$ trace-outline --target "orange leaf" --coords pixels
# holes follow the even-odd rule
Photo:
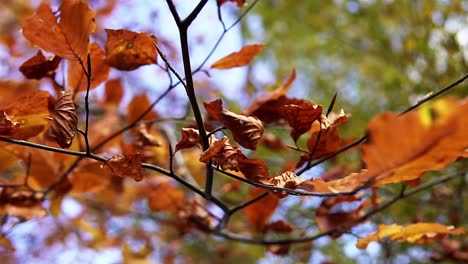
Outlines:
[[[277,232],[282,233],[289,233],[293,231],[293,225],[290,223],[284,220],[279,220],[268,224],[265,226],[265,230]]]
[[[200,161],[206,163],[212,161],[214,165],[218,165],[224,170],[230,170],[239,171],[239,167],[238,160],[245,157],[240,150],[240,149],[235,146],[233,146],[229,143],[229,139],[225,136],[220,140],[218,140],[212,143],[209,148],[202,153],[200,157]]]
[[[110,67],[104,62],[105,54],[101,47],[96,43],[92,43],[90,46],[91,72],[90,81],[90,89],[96,88],[98,86],[108,78]],[[68,61],[68,86],[76,93],[86,91],[88,84],[87,76],[84,73],[82,65],[77,61]],[[84,68],[87,72],[87,63],[88,59],[85,58]]]
[[[356,247],[360,249],[366,249],[369,243],[387,238],[394,241],[418,244],[427,244],[443,238],[449,235],[458,235],[466,233],[466,229],[460,228],[455,229],[453,226],[447,226],[435,223],[418,223],[414,224],[411,224],[404,227],[396,224],[390,225],[379,225],[378,231],[371,234],[366,237],[358,239]]]
[[[74,170],[69,178],[69,180],[72,186],[71,193],[92,193],[99,192],[103,190],[109,186],[111,182],[111,174],[108,168],[104,166],[99,162],[91,162],[80,166]]]
[[[290,99],[285,97],[286,93],[291,87],[296,77],[296,71],[294,68],[293,70],[285,83],[280,87],[272,92],[267,93],[255,99],[245,112],[247,115],[256,116],[264,122],[269,123],[277,121],[279,116],[282,112],[277,109],[277,106],[293,103],[300,101],[299,99]],[[271,115],[269,114],[274,112],[278,113],[275,115]],[[271,111],[265,111],[264,107],[270,110]]]
[[[196,146],[200,148],[201,148],[200,138],[199,133],[197,129],[189,128],[182,128],[182,132],[181,133],[182,137],[180,141],[177,144],[175,149],[176,153],[179,150],[189,148]]]
[[[155,212],[164,211],[169,211],[176,212],[181,209],[182,209],[185,203],[185,194],[178,188],[168,182],[164,182],[150,188],[148,199],[148,204],[150,209]]]
[[[259,231],[263,231],[265,227],[267,222],[278,206],[279,204],[279,199],[274,195],[270,194],[255,202],[244,209],[247,219],[250,224],[254,229]],[[252,188],[246,200],[254,199],[266,191],[260,188]]]
[[[118,30],[106,29],[106,31],[108,38],[106,44],[106,62],[111,66],[120,70],[130,71],[144,65],[153,64],[157,63],[157,51],[154,44],[158,42],[156,38],[145,33],[139,33],[123,29]]]
[[[60,7],[60,23],[57,23],[57,19],[52,12],[48,4],[42,3],[39,7],[36,14],[25,22],[22,33],[33,45],[67,59],[74,60],[78,60],[84,62],[89,50],[89,35],[95,30],[94,13],[85,2],[76,0],[65,0]]]
[[[3,188],[0,194],[0,214],[5,214],[11,216],[19,217],[28,220],[32,218],[40,218],[45,216],[47,212],[41,203],[41,196],[38,192],[37,194],[25,188]]]
[[[46,91],[36,91],[27,93],[17,98],[13,104],[0,110],[0,136],[16,139],[27,139],[37,135],[43,131],[50,122],[46,119],[50,116],[49,106],[50,94]]]
[[[110,167],[114,175],[121,177],[125,177],[132,178],[136,181],[141,181],[143,178],[142,172],[141,155],[138,153],[131,154],[121,154],[115,155],[105,162]]]
[[[335,232],[331,235],[336,238],[340,236],[344,232],[348,229],[362,222],[363,221],[355,221],[366,213],[362,210],[369,205],[371,201],[367,200],[364,202],[357,208],[348,212],[335,212],[334,207],[339,204],[343,202],[349,202],[361,200],[362,196],[360,195],[352,195],[354,196],[328,198],[324,199],[321,204],[316,211],[316,222],[321,232],[327,232],[334,229],[341,227]]]
[[[70,90],[66,90],[61,93],[58,97],[53,114],[52,124],[49,128],[48,135],[55,139],[58,144],[63,148],[67,148],[71,145],[77,129],[77,125],[78,119],[75,108],[72,98]]]
[[[263,179],[269,178],[269,171],[268,167],[264,161],[259,159],[239,159],[238,162],[240,170],[245,177],[247,179],[255,181],[259,181]]]
[[[299,137],[310,129],[313,122],[317,120],[320,116],[322,112],[322,105],[314,105],[307,101],[302,101],[301,104],[289,104],[284,106],[285,115],[287,120],[289,124],[293,129],[291,132],[291,136],[295,142],[296,142]]]
[[[55,75],[55,71],[62,59],[61,57],[55,56],[51,59],[46,59],[40,50],[39,50],[36,55],[32,57],[26,61],[21,65],[19,69],[27,79],[36,79],[38,80],[44,77],[51,77]]]
[[[307,146],[309,150],[312,154],[312,159],[316,159],[327,155],[333,153],[338,150],[343,146],[343,141],[341,138],[337,129],[337,126],[344,123],[349,119],[349,115],[345,114],[342,109],[339,114],[331,113],[328,117],[323,114],[320,118],[320,127],[318,128],[312,126],[312,134],[307,142]]]
[[[121,79],[113,79],[108,81],[107,80],[105,87],[105,102],[109,104],[118,105],[119,105],[124,95],[124,90],[122,86]]]
[[[390,113],[385,113],[372,120],[368,125],[369,139],[363,147],[362,154],[368,171],[346,177],[358,177],[362,179],[373,179],[375,186],[392,183],[398,183],[418,179],[425,172],[431,170],[441,170],[467,153],[465,151],[468,147],[468,138],[465,133],[468,126],[468,116],[457,114],[468,112],[468,100],[457,102],[450,102],[451,111],[443,112],[436,109],[437,104],[446,104],[446,100],[434,102],[435,106],[400,116]],[[436,118],[432,120],[430,116],[431,111]]]
[[[211,65],[211,68],[220,69],[227,69],[231,68],[244,66],[250,63],[255,56],[263,50],[264,45],[260,44],[254,44],[252,45],[247,45],[243,47],[240,51],[232,53],[217,61]]]
[[[245,0],[217,0],[218,6],[220,6],[225,3],[228,2],[233,2],[237,4],[237,7],[241,8],[242,7],[247,4],[246,3]]]
[[[138,94],[140,95],[135,95],[132,99],[127,108],[128,113],[127,118],[127,123],[130,124],[137,120],[143,113],[150,108],[151,104],[148,98],[145,94]],[[158,118],[158,116],[155,111],[150,109],[140,120],[154,120]]]
[[[143,123],[138,123],[136,131],[137,129],[136,136],[137,138],[135,144],[140,147],[157,147],[161,146],[161,143],[159,142],[158,135],[154,134],[148,129],[148,125]]]
[[[238,143],[245,148],[255,150],[258,142],[260,139],[264,131],[264,128],[262,123],[258,118],[254,117],[250,117],[236,114],[227,110],[222,107],[222,101],[219,99],[209,103],[204,103],[205,108],[211,117],[212,117],[221,123],[226,127],[232,131],[234,139]]]

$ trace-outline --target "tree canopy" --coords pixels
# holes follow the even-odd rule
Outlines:
[[[409,263],[433,261],[468,262],[468,242],[466,238],[466,194],[468,139],[468,113],[466,61],[468,57],[467,4],[463,1],[324,1],[242,0],[158,1],[150,2],[64,0],[47,2],[25,1],[1,3],[0,66],[0,256],[8,263],[40,262],[209,263],[269,262],[292,263],[366,263],[370,260]]]

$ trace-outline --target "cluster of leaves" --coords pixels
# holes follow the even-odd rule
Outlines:
[[[418,109],[399,114],[384,112],[368,123],[366,136],[354,141],[341,137],[338,128],[348,122],[350,115],[343,111],[333,112],[336,95],[328,107],[309,101],[287,95],[296,78],[295,69],[286,81],[275,90],[257,97],[241,114],[223,108],[222,98],[203,103],[207,116],[202,116],[192,76],[200,70],[224,70],[248,65],[263,48],[261,44],[249,45],[216,61],[207,69],[202,65],[193,72],[191,68],[187,37],[187,30],[208,1],[202,0],[184,20],[171,0],[166,1],[180,32],[185,78],[180,77],[158,45],[158,39],[150,34],[134,32],[126,29],[106,29],[107,37],[104,50],[98,42],[91,42],[90,38],[96,30],[95,13],[84,1],[65,0],[55,13],[48,4],[42,3],[33,16],[24,21],[22,33],[31,45],[40,49],[37,54],[25,61],[19,69],[27,79],[47,80],[48,88],[17,89],[8,97],[2,98],[0,108],[1,174],[0,212],[4,219],[2,228],[6,230],[9,219],[27,220],[47,215],[46,201],[50,201],[48,210],[55,218],[60,219],[63,198],[70,196],[97,210],[105,208],[114,216],[140,214],[147,218],[163,217],[159,223],[174,227],[177,237],[199,231],[242,242],[267,245],[269,251],[279,255],[287,255],[292,244],[312,241],[326,235],[337,238],[399,200],[465,174],[464,170],[432,181],[424,182],[421,178],[427,171],[444,169],[458,160],[468,157],[467,116],[458,114],[468,112],[468,99],[445,98]],[[88,210],[67,222],[91,234],[91,239],[80,238],[96,249],[122,245],[123,256],[128,259],[148,256],[151,252],[150,234],[121,232],[117,235],[110,235],[102,216],[96,224],[85,218]],[[109,79],[110,70],[131,71],[145,65],[158,66],[179,81],[173,83],[153,102],[144,94],[133,94],[122,116],[118,112],[125,90],[120,79]],[[467,232],[463,228],[421,221],[403,227],[395,224],[380,225],[377,232],[358,240],[357,247],[363,249],[371,242],[386,239],[413,243],[427,243]],[[170,132],[157,125],[166,121],[156,111],[159,101],[177,86],[184,86],[193,114],[193,120],[188,115],[183,120],[179,140],[172,139],[177,126],[169,121]],[[284,217],[271,218],[288,196],[322,197],[313,217],[313,225],[304,228]],[[311,178],[304,175],[315,167],[360,144],[364,166],[344,169],[337,173]],[[260,149],[271,149],[270,155],[296,154],[297,159],[281,160],[281,171],[274,174],[260,153]],[[413,188],[388,200],[379,194],[380,187],[398,183]],[[90,110],[90,91],[105,88],[103,99],[96,99],[101,115]],[[144,248],[136,251],[124,240],[128,235],[144,241]],[[287,127],[291,138],[280,138],[273,133],[277,127]],[[63,240],[74,231],[70,228],[59,236],[52,236],[50,244]],[[56,75],[62,64],[66,66],[66,82],[60,83]],[[241,9],[245,1],[218,1],[218,11],[228,2],[233,2]],[[134,211],[140,201],[146,201],[144,213]],[[359,204],[353,210],[339,210],[351,203]],[[3,236],[2,246],[11,249],[7,236]],[[45,57],[42,51],[52,53],[52,58]],[[159,235],[159,239],[169,241],[170,237]],[[308,235],[310,230],[318,230],[317,234]],[[165,66],[157,64],[162,60]]]

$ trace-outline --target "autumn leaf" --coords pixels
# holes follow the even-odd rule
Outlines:
[[[21,65],[19,69],[27,79],[35,79],[39,80],[45,77],[51,77],[55,75],[55,71],[62,59],[61,57],[55,56],[51,59],[47,59],[39,49],[36,55],[32,57],[26,61]]]
[[[236,114],[227,110],[222,107],[222,101],[219,99],[208,103],[204,103],[205,108],[211,117],[218,121],[230,130],[232,131],[234,139],[237,142],[243,147],[249,149],[255,150],[258,142],[261,138],[264,131],[264,128],[262,123],[258,118],[241,115]]]
[[[136,128],[136,139],[137,137],[135,144],[140,147],[157,147],[161,146],[161,144],[158,139],[157,135],[153,134],[148,127],[148,125],[143,123],[139,123]]]
[[[175,150],[176,152],[182,149],[190,148],[196,146],[200,148],[201,148],[200,136],[198,131],[197,129],[189,128],[182,128],[181,134],[182,136],[181,140],[177,143]]]
[[[120,70],[130,71],[144,65],[153,64],[157,63],[157,51],[155,47],[157,40],[156,38],[145,33],[139,33],[123,29],[118,30],[106,29],[107,36],[106,49],[106,62],[111,66]]]
[[[344,202],[349,202],[358,201],[363,197],[360,195],[351,195],[353,196],[341,197],[327,198],[323,200],[321,204],[316,210],[316,218],[315,218],[317,225],[321,232],[326,232],[337,229],[331,235],[335,238],[339,237],[344,232],[353,226],[361,223],[365,220],[358,221],[366,212],[362,210],[370,204],[370,200],[363,201],[355,210],[336,212],[338,211],[334,210],[336,206]]]
[[[255,202],[244,209],[247,219],[250,224],[255,230],[260,231],[264,231],[266,226],[267,222],[278,206],[279,204],[279,199],[274,195],[268,195]],[[257,197],[265,192],[265,190],[260,188],[252,188],[247,198],[248,201]]]
[[[270,231],[272,231],[280,233],[289,233],[293,231],[294,227],[292,224],[284,220],[278,220],[271,223],[269,223],[265,226],[265,230]]]
[[[241,8],[242,7],[246,5],[246,4],[245,0],[217,0],[218,6],[220,6],[227,2],[232,2],[237,4],[237,7]]]
[[[224,170],[228,170],[239,171],[239,167],[238,160],[245,157],[240,150],[240,149],[235,146],[233,146],[229,143],[229,139],[225,136],[223,138],[212,143],[209,148],[202,153],[200,157],[200,161],[206,163],[212,161],[214,165],[218,165]]]
[[[49,129],[48,135],[56,140],[57,143],[63,148],[67,148],[71,145],[77,129],[78,118],[77,116],[75,107],[70,90],[64,91],[58,96],[52,118],[52,123]]]
[[[0,215],[3,214],[23,218],[27,220],[34,218],[40,218],[46,216],[47,212],[41,203],[41,194],[32,192],[26,188],[2,188],[0,195]]]
[[[260,44],[255,44],[251,45],[247,45],[243,47],[240,51],[232,53],[217,61],[211,65],[211,68],[220,69],[227,69],[244,66],[250,63],[255,56],[262,51],[264,45]]]
[[[149,192],[148,201],[148,205],[151,210],[157,212],[161,211],[165,211],[176,212],[184,207],[185,199],[185,195],[183,191],[171,184],[167,182],[163,182],[155,186],[150,187]]]
[[[315,124],[318,126],[314,127],[313,125],[311,130],[312,134],[307,142],[307,146],[309,150],[312,155],[311,159],[317,159],[319,158],[335,152],[340,149],[343,145],[343,141],[340,136],[337,127],[347,121],[350,115],[345,114],[342,109],[339,114],[331,113],[330,112],[329,116],[322,115],[319,120],[321,122]]]
[[[322,112],[322,105],[314,105],[307,101],[302,101],[301,104],[288,104],[284,106],[285,115],[286,119],[291,127],[292,127],[291,136],[295,142],[296,142],[299,137],[310,129],[313,122],[317,120],[320,116]]]
[[[88,163],[82,164],[76,169],[72,173],[69,178],[69,182],[70,182],[72,186],[71,193],[94,193],[102,191],[110,185],[112,176],[109,169],[102,165],[102,163],[93,161]]]
[[[90,84],[89,88],[92,89],[98,87],[102,83],[107,80],[110,71],[110,67],[104,62],[105,54],[101,47],[96,43],[92,43],[90,46],[90,51],[89,53],[91,64]],[[88,86],[88,79],[84,71],[84,70],[88,71],[87,66],[88,58],[85,58],[83,65],[78,61],[68,61],[68,86],[76,93],[86,91]]]
[[[378,241],[387,238],[394,241],[411,243],[416,244],[427,244],[443,238],[449,235],[458,235],[466,233],[466,230],[462,228],[455,228],[452,226],[447,226],[435,223],[418,223],[414,224],[411,224],[404,227],[396,224],[388,225],[378,225],[378,231],[363,238],[359,238],[357,242],[356,247],[360,249],[366,249],[369,243]]]
[[[145,94],[139,94],[134,96],[128,105],[127,108],[128,113],[127,118],[127,124],[130,124],[136,121],[140,116],[144,114],[144,116],[139,120],[154,120],[158,118],[157,114],[154,110],[150,109],[151,104],[148,98]]]
[[[31,42],[31,44],[66,59],[73,60],[78,60],[84,62],[89,50],[89,35],[94,32],[96,27],[94,19],[94,11],[90,9],[85,2],[76,0],[65,0],[60,7],[60,22],[57,24],[57,19],[47,4],[43,3],[39,6],[36,14],[24,23],[22,32],[23,36]]]
[[[263,160],[257,159],[240,159],[238,160],[239,168],[240,170],[245,177],[247,179],[255,181],[258,181],[269,178],[269,170],[267,165]]]
[[[136,181],[141,181],[143,178],[142,172],[141,155],[138,153],[133,153],[131,154],[120,154],[112,156],[109,160],[106,161],[106,165],[110,167],[114,175],[121,177],[128,178],[132,178]]]
[[[0,110],[0,136],[16,139],[27,139],[35,136],[42,132],[50,122],[47,118],[50,116],[50,110],[49,106],[51,97],[48,91],[34,91],[33,92],[27,93],[19,97],[9,106]]]
[[[124,95],[124,90],[121,81],[121,79],[113,79],[108,81],[107,81],[105,85],[105,103],[113,105],[118,106],[120,103]]]

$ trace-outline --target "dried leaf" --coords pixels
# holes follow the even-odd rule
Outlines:
[[[260,181],[260,180],[269,178],[269,171],[268,167],[264,161],[259,159],[239,159],[238,162],[240,170],[247,180],[248,179],[254,181]]]
[[[113,79],[108,81],[107,80],[105,87],[105,101],[106,103],[118,106],[120,103],[124,95],[124,90],[122,86],[121,79]]]
[[[344,232],[353,226],[361,223],[363,221],[356,221],[366,213],[362,210],[370,204],[369,199],[364,202],[357,208],[348,212],[334,212],[333,210],[335,206],[343,202],[350,202],[359,200],[363,197],[360,195],[352,195],[354,196],[342,197],[337,197],[324,199],[321,204],[316,211],[316,222],[321,232],[326,232],[337,229],[337,230],[331,234],[335,238],[339,237]]]
[[[110,185],[112,176],[108,168],[104,166],[99,162],[91,162],[80,166],[71,173],[69,180],[72,186],[71,193],[94,193],[102,191]]]
[[[0,214],[5,214],[11,216],[19,217],[28,220],[34,218],[40,218],[46,216],[47,212],[41,203],[41,194],[33,192],[25,188],[3,188],[0,194]]]
[[[62,148],[67,148],[71,145],[77,129],[78,118],[76,112],[75,106],[73,102],[71,92],[70,90],[66,90],[61,93],[58,97],[53,114],[52,123],[47,134],[54,139]]]
[[[310,129],[313,122],[317,120],[320,116],[322,112],[322,105],[314,105],[307,101],[302,101],[302,104],[299,105],[295,104],[289,104],[284,106],[285,117],[289,124],[293,129],[291,132],[291,136],[295,142],[296,142],[299,137]]]
[[[167,211],[176,212],[184,207],[185,201],[185,194],[178,188],[168,182],[164,182],[150,188],[148,199],[148,205],[151,210],[156,212],[163,211]]]
[[[131,101],[128,105],[127,109],[128,113],[127,118],[127,124],[130,124],[134,122],[143,114],[149,109],[151,109],[140,119],[138,120],[154,120],[158,118],[158,116],[156,112],[150,108],[151,104],[148,98],[145,94],[140,94],[134,96]]]
[[[161,146],[161,144],[157,136],[151,133],[152,132],[148,129],[148,125],[143,123],[139,123],[137,126],[137,139],[135,144],[140,147],[157,147]]]
[[[35,136],[42,132],[50,122],[46,119],[50,116],[50,110],[49,105],[51,97],[48,91],[34,91],[22,95],[15,100],[14,103],[7,107],[0,110],[0,136],[16,139],[27,139]]]
[[[227,2],[232,2],[237,4],[237,7],[241,8],[242,7],[246,5],[246,1],[244,0],[217,0],[218,6],[220,6]]]
[[[411,243],[416,244],[427,244],[443,238],[449,235],[456,235],[465,234],[466,230],[462,228],[455,229],[453,226],[447,226],[435,223],[418,223],[414,224],[411,224],[404,227],[396,224],[390,225],[379,225],[378,231],[363,238],[359,238],[356,247],[360,249],[366,249],[369,243],[387,238],[394,241]]]
[[[229,139],[225,136],[220,140],[218,140],[211,144],[209,148],[202,153],[200,157],[200,161],[206,163],[212,161],[214,165],[218,165],[224,170],[228,170],[239,171],[239,167],[238,160],[245,157],[240,150],[240,149],[235,146],[233,146],[229,143]]]
[[[130,71],[144,65],[153,64],[157,63],[157,51],[154,44],[158,42],[156,38],[145,33],[139,33],[123,29],[118,30],[106,29],[107,36],[108,38],[106,44],[106,62],[111,66],[120,70]]]
[[[177,143],[175,150],[176,152],[182,149],[190,148],[195,146],[201,148],[200,136],[198,131],[197,129],[189,128],[182,128],[181,134],[182,136],[181,140]]]
[[[268,224],[265,226],[265,230],[272,231],[280,233],[288,233],[292,232],[294,227],[293,226],[292,224],[284,220],[279,220]]]
[[[267,246],[267,250],[272,253],[279,256],[286,256],[289,252],[289,251],[291,244],[283,244],[279,245],[269,245]]]
[[[55,71],[62,59],[61,57],[55,56],[51,59],[46,59],[40,50],[39,50],[36,55],[32,57],[26,61],[21,65],[19,69],[27,79],[35,79],[39,80],[45,77],[51,77],[55,75]]]
[[[245,148],[255,150],[258,142],[261,138],[264,131],[264,128],[262,123],[258,118],[254,117],[250,117],[236,114],[227,110],[222,107],[222,101],[219,99],[209,103],[204,103],[205,108],[211,117],[212,117],[221,123],[226,127],[232,131],[234,139],[238,143]]]
[[[317,126],[316,127],[312,126],[312,134],[307,142],[307,146],[309,150],[312,154],[312,159],[317,159],[325,156],[335,152],[340,149],[344,145],[342,140],[337,129],[337,126],[344,123],[349,119],[349,115],[345,114],[342,109],[339,114],[331,113],[328,117],[323,114],[320,118],[320,127],[316,122]]]
[[[260,44],[255,44],[251,45],[247,45],[243,47],[240,51],[232,53],[217,61],[211,65],[211,68],[220,69],[227,69],[244,66],[250,63],[255,56],[262,51],[264,45]]]
[[[89,89],[93,89],[97,87],[102,83],[107,80],[110,71],[110,67],[104,62],[105,54],[101,47],[96,43],[92,43],[90,46],[90,52],[89,52],[91,63],[90,85]],[[88,82],[87,77],[84,71],[83,72],[83,67],[79,61],[68,61],[68,86],[76,93],[86,91],[88,86]],[[87,71],[87,64],[88,58],[85,58],[83,65],[85,70]]]
[[[284,188],[295,189],[297,185],[305,181],[305,180],[297,176],[294,172],[288,171],[286,171],[280,175],[272,178],[260,180],[261,183],[268,185],[272,185],[276,187]]]
[[[121,177],[127,178],[132,178],[136,181],[141,181],[143,178],[142,172],[141,155],[138,153],[133,153],[131,154],[120,154],[112,156],[109,160],[106,161],[106,165],[110,167],[114,175]]]
[[[89,50],[89,35],[95,30],[96,26],[94,20],[94,11],[90,9],[85,2],[76,0],[65,0],[60,7],[60,23],[57,23],[57,19],[52,12],[48,4],[42,3],[39,7],[36,14],[25,22],[22,33],[33,45],[67,59],[72,60],[79,60],[84,62]]]
[[[274,122],[279,120],[277,119],[283,115],[282,110],[277,107],[282,106],[288,104],[293,104],[301,101],[298,99],[290,99],[285,96],[287,92],[291,87],[296,77],[296,71],[294,68],[293,70],[285,83],[280,87],[274,91],[265,94],[255,99],[245,112],[246,115],[255,116],[264,122],[269,123]]]
[[[255,230],[260,231],[264,231],[267,222],[278,206],[279,204],[279,199],[274,195],[268,195],[255,202],[244,209],[247,219],[250,224]],[[265,192],[265,190],[260,188],[252,188],[247,198],[248,201],[257,197]]]

